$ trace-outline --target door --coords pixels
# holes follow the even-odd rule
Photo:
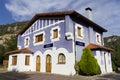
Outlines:
[[[52,56],[48,55],[46,57],[46,72],[51,72],[51,57]]]
[[[36,71],[40,71],[40,57],[39,54],[36,58]]]

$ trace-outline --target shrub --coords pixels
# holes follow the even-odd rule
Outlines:
[[[86,76],[90,75],[94,75],[99,74],[101,73],[100,68],[97,62],[97,61],[94,56],[91,50],[87,47],[83,50],[83,53],[81,59],[78,63],[77,65],[79,66],[78,70],[79,68],[79,74],[86,75]]]

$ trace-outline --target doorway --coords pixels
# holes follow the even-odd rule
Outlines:
[[[39,71],[40,73],[40,58],[39,54],[36,58],[36,71]]]
[[[51,62],[52,64],[51,60],[51,56],[48,54],[46,57],[46,72],[51,72]]]

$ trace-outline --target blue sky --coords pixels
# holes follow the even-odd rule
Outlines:
[[[92,9],[92,11],[93,21],[102,26],[109,31],[106,33],[104,33],[104,36],[119,35],[120,37],[120,0],[0,0],[0,24],[5,24],[12,23],[18,21],[22,21],[31,19],[36,13],[52,11],[69,10],[75,10],[81,14],[85,16],[86,16],[85,9],[87,7],[91,7]]]

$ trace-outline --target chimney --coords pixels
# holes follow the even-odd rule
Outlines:
[[[92,20],[92,9],[89,7],[84,10],[86,10],[87,18],[91,20]]]

